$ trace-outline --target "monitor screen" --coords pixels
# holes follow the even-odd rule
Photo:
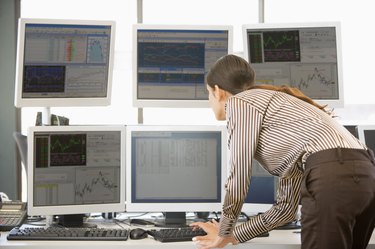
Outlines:
[[[15,106],[22,107],[38,106],[43,107],[66,106],[104,106],[110,104],[111,96],[112,76],[115,24],[111,21],[56,20],[46,19],[19,19],[16,77]]]
[[[133,27],[133,37],[134,41],[133,48],[133,73],[134,71],[133,100],[134,106],[139,107],[209,107],[208,102],[208,93],[205,86],[205,77],[208,71],[217,59],[232,52],[232,26],[182,26],[174,25],[166,26],[138,24]]]
[[[273,176],[264,169],[263,168],[258,161],[254,160],[252,167],[252,175],[248,193],[242,208],[242,212],[253,215],[269,210],[274,203],[276,202],[278,181],[278,177]]]
[[[361,142],[365,143],[367,147],[375,152],[375,125],[359,125],[358,128],[358,135]]]
[[[98,212],[119,212],[125,210],[125,158],[123,152],[125,148],[125,126],[38,126],[29,128],[28,139],[28,146],[30,153],[28,153],[28,215],[59,215]]]
[[[357,125],[344,125],[344,126],[354,137],[359,138],[358,134]]]
[[[138,212],[207,212],[220,211],[223,197],[223,185],[226,175],[226,131],[224,126],[158,126],[136,125],[127,127],[127,189],[127,201],[126,210]]]
[[[340,27],[340,23],[312,23],[290,24],[261,24],[243,25],[244,47],[244,56],[252,65],[256,73],[256,84],[286,85],[298,88],[305,94],[319,103],[323,105],[328,105],[331,107],[343,107],[344,103],[343,88]]]

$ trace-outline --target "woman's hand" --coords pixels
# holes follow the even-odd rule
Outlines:
[[[230,243],[234,244],[238,244],[238,241],[232,236],[225,237],[221,237],[218,235],[219,231],[219,223],[215,220],[210,221],[212,222],[196,222],[191,224],[192,227],[200,228],[204,230],[207,234],[208,235],[202,236],[198,236],[193,238],[193,241],[197,244],[199,249],[221,248],[225,247],[226,245]]]

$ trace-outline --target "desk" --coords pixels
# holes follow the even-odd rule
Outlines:
[[[71,249],[112,249],[123,248],[146,249],[195,249],[197,248],[194,242],[186,242],[164,243],[155,240],[149,236],[148,238],[140,240],[131,240],[130,238],[126,241],[31,241],[16,240],[9,241],[6,239],[8,232],[1,232],[0,243],[0,249],[21,249],[25,248],[32,249]],[[228,246],[224,248],[241,249],[249,249],[253,248],[262,249],[300,249],[300,233],[295,233],[296,230],[274,230],[269,232],[271,236],[255,238],[245,243],[242,243],[235,246]],[[113,221],[100,218],[90,218],[86,222],[95,224],[99,227],[114,227],[119,228],[117,222],[116,226]],[[375,249],[375,233],[374,231],[368,249]],[[140,226],[129,225],[129,224],[120,222],[122,227],[126,229],[132,229]]]
[[[115,249],[120,248],[151,249],[196,249],[195,243],[190,242],[163,243],[156,241],[151,237],[141,240],[113,241],[35,241],[8,241],[6,238],[8,232],[1,232],[0,247],[2,249],[18,249],[22,248],[35,249],[52,249],[50,248],[59,249],[75,248],[84,249]],[[275,230],[270,232],[270,236],[266,237],[256,238],[250,241],[234,246],[228,246],[225,248],[242,249],[246,248],[269,249],[300,249],[300,234],[293,233],[293,230]],[[375,249],[375,236],[373,233],[368,249]]]

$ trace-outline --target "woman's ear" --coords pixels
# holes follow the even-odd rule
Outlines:
[[[214,86],[214,90],[213,92],[215,96],[218,101],[226,101],[229,95],[230,97],[230,94],[226,91],[222,89],[216,85]]]

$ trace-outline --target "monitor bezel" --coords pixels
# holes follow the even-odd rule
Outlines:
[[[126,133],[126,211],[129,212],[205,212],[209,211],[210,212],[221,211],[223,201],[225,195],[224,186],[226,179],[227,159],[227,135],[225,126],[213,125],[193,125],[189,126],[185,125],[133,125],[127,126]],[[216,131],[220,132],[221,136],[221,186],[219,186],[221,190],[220,200],[217,202],[163,202],[138,202],[136,203],[132,202],[132,174],[131,149],[132,137],[131,135],[133,131]],[[191,179],[191,183],[194,184],[194,179]]]
[[[126,144],[125,143],[125,139],[126,131],[125,126],[119,125],[104,125],[80,126],[37,126],[29,127],[28,132],[28,155],[28,172],[27,170],[28,200],[27,211],[29,215],[61,215],[86,213],[107,212],[121,212],[125,211],[125,176],[126,166],[125,155],[124,153]],[[121,137],[120,180],[120,197],[119,202],[115,203],[91,204],[67,205],[39,206],[34,206],[33,194],[34,192],[34,148],[34,134],[38,132],[77,132],[96,131],[119,131]]]
[[[363,133],[367,130],[371,130],[375,132],[375,125],[357,125],[358,138],[362,143],[366,144],[366,140],[365,133]]]
[[[342,124],[346,130],[348,130],[352,135],[358,139],[359,139],[358,129],[358,125],[356,124]],[[351,130],[351,129],[354,129],[354,135]]]
[[[15,107],[63,107],[86,106],[107,106],[111,104],[112,92],[112,81],[114,58],[115,34],[115,30],[116,26],[115,21],[105,20],[84,20],[62,19],[25,18],[20,18],[18,21],[18,32],[17,47],[16,68],[15,91],[15,99],[14,101]],[[25,41],[25,30],[27,24],[51,24],[74,25],[78,25],[109,26],[111,27],[108,69],[107,82],[107,91],[105,97],[61,97],[41,98],[37,97],[33,98],[26,98],[22,97],[23,85],[24,59]]]
[[[209,30],[215,31],[220,30],[228,32],[228,54],[233,53],[233,26],[227,25],[170,25],[148,24],[133,24],[133,52],[132,56],[133,66],[133,106],[138,108],[151,107],[174,108],[209,108],[209,104],[208,100],[198,100],[162,99],[142,99],[138,98],[138,87],[137,83],[138,79],[137,74],[137,64],[138,42],[137,44],[138,36],[138,30],[182,30],[180,31],[189,30],[205,31],[204,30],[211,31]]]
[[[242,27],[243,47],[244,53],[243,58],[249,62],[249,45],[247,37],[247,31],[250,29],[257,29],[261,30],[266,29],[280,29],[291,28],[295,29],[302,28],[331,27],[335,27],[336,38],[337,60],[337,66],[338,88],[338,99],[315,99],[313,100],[322,105],[326,105],[330,108],[337,107],[335,108],[340,108],[344,107],[343,69],[342,50],[341,25],[341,23],[333,21],[334,22],[311,22],[289,23],[269,23],[247,24],[243,24]]]

